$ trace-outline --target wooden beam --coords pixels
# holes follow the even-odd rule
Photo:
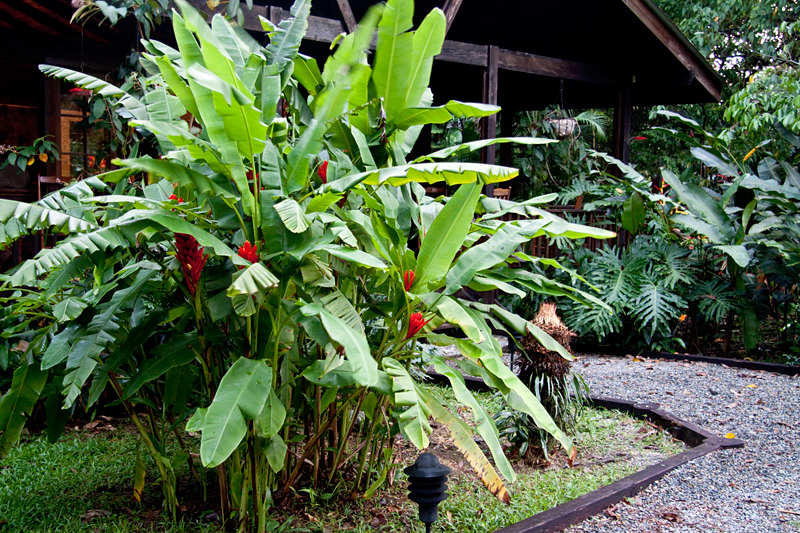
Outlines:
[[[91,28],[83,27],[77,24],[72,23],[69,18],[54,10],[57,6],[53,2],[52,9],[33,0],[22,0],[22,3],[17,0],[4,0],[17,9],[22,9],[21,4],[32,9],[31,13],[36,13],[39,20],[47,24],[45,19],[50,20],[56,23],[55,29],[65,30],[80,35],[82,31],[86,38],[95,41],[103,43],[110,43],[107,39],[94,32]]]
[[[604,85],[621,86],[630,81],[631,75],[620,70],[598,65],[565,60],[521,52],[497,48],[498,68],[506,70]],[[488,46],[449,40],[445,40],[440,54],[436,56],[436,60],[476,66],[487,67],[489,54]],[[308,20],[308,28],[306,39],[314,41],[331,43],[348,29],[342,21],[322,17],[310,16]],[[279,7],[269,6],[254,6],[253,12],[245,11],[244,29],[262,31],[257,15],[266,16],[274,25],[290,16],[289,12]],[[454,5],[460,0],[451,0]],[[255,12],[260,7],[263,13]]]
[[[721,100],[722,83],[710,71],[710,66],[700,57],[694,53],[691,45],[685,39],[679,30],[671,28],[657,13],[657,7],[651,6],[647,0],[621,0],[634,14],[689,71],[693,70],[698,81],[717,101]]]
[[[342,21],[316,16],[309,16],[308,21],[308,28],[304,39],[319,42],[332,43],[340,34],[347,33],[347,29]],[[263,31],[257,15],[259,14],[270,20],[273,24],[277,24],[286,19],[290,18],[290,12],[279,7],[273,6],[254,6],[254,11],[259,7],[263,12],[248,15],[246,8],[245,11],[245,20],[243,26],[245,30],[259,31]]]
[[[499,78],[499,48],[493,45],[488,47],[487,60],[487,65],[484,74],[483,103],[497,105],[498,100]],[[482,139],[491,139],[496,137],[497,121],[497,115],[494,114],[482,119]],[[482,162],[494,165],[496,157],[496,145],[491,145],[482,149],[481,154],[481,158]],[[494,187],[493,184],[487,184],[485,190],[486,196],[492,196]]]
[[[354,33],[357,28],[357,23],[355,17],[351,8],[349,4],[348,0],[337,0],[338,5],[343,16],[344,22],[346,26],[349,33]]]
[[[563,79],[607,85],[622,86],[631,79],[631,75],[616,68],[542,56],[523,52],[501,49],[499,59],[500,68],[507,70]]]
[[[58,31],[40,22],[37,15],[30,16],[14,8],[4,1],[0,3],[0,12],[4,12],[9,15],[12,19],[25,25],[30,29],[34,29],[43,33],[56,36],[60,36]]]
[[[444,12],[446,19],[446,34],[451,27],[455,17],[463,1],[464,0],[447,0],[442,8]]]

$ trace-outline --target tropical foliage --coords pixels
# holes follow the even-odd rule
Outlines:
[[[500,446],[498,428],[465,389],[461,372],[420,351],[417,341],[458,346],[461,370],[481,377],[574,455],[574,446],[526,386],[504,365],[494,330],[529,332],[547,347],[556,342],[500,306],[477,303],[464,296],[468,290],[535,291],[603,305],[594,295],[508,264],[537,261],[517,249],[532,237],[611,237],[612,233],[565,222],[535,208],[553,195],[518,203],[482,197],[481,185],[511,179],[518,171],[501,166],[448,162],[446,158],[510,139],[467,143],[407,161],[422,125],[497,113],[498,107],[452,101],[435,107],[428,85],[433,57],[442,49],[445,15],[437,8],[412,32],[413,1],[398,0],[370,9],[355,33],[343,37],[321,70],[316,60],[297,54],[311,8],[309,0],[298,0],[280,26],[261,19],[271,41],[266,47],[220,16],[209,24],[184,1],[171,17],[178,49],[153,40],[144,41],[142,96],[83,74],[44,65],[42,71],[98,93],[143,136],[152,136],[162,156],[117,159],[118,169],[68,186],[32,205],[0,200],[3,243],[40,230],[60,236],[58,242],[4,277],[2,364],[14,372],[12,386],[0,402],[0,453],[15,443],[36,402],[45,399],[51,439],[57,439],[66,418],[74,409],[119,403],[125,407],[158,469],[166,507],[175,515],[179,501],[174,470],[186,461],[199,479],[207,470],[216,473],[224,518],[241,530],[265,531],[267,511],[274,501],[302,487],[329,485],[370,496],[384,483],[393,467],[391,452],[398,433],[421,449],[429,446],[430,416],[449,428],[454,442],[488,487],[503,502],[510,498],[502,480],[516,477]],[[449,378],[459,400],[472,407],[479,434],[490,447],[496,471],[448,402],[416,384],[416,369],[432,364]],[[199,466],[183,445],[178,428],[201,434]],[[457,188],[451,198],[430,199],[420,184],[442,182]],[[461,331],[463,339],[433,331],[446,322]],[[371,64],[366,55],[377,31],[377,47]],[[537,144],[547,140],[520,137],[516,143]],[[510,212],[519,220],[502,220]]]

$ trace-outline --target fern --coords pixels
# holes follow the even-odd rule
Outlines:
[[[736,309],[736,295],[728,283],[723,280],[715,277],[714,279],[701,282],[690,292],[689,299],[693,301],[697,301],[698,310],[708,321],[716,323],[722,323],[726,318],[729,312]]]

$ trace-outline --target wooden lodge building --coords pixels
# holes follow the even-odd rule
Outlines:
[[[415,25],[435,6],[444,10],[448,24],[447,40],[433,70],[432,87],[436,104],[451,99],[498,104],[508,111],[544,109],[559,97],[570,109],[614,108],[613,155],[626,162],[630,135],[630,119],[633,106],[710,102],[719,101],[723,80],[652,0],[497,0],[490,2],[471,0],[416,0]],[[136,25],[130,16],[112,27],[108,22],[98,25],[99,17],[88,20],[83,26],[69,22],[75,10],[69,0],[1,0],[0,5],[0,145],[29,145],[37,138],[48,134],[61,150],[61,160],[33,164],[23,173],[10,166],[0,170],[0,198],[34,202],[54,179],[68,180],[99,172],[104,163],[93,157],[98,146],[107,142],[102,132],[83,127],[86,92],[42,75],[36,66],[44,62],[104,77],[121,64],[138,45]],[[303,53],[317,57],[328,56],[330,43],[341,33],[352,30],[374,0],[314,0]],[[258,14],[276,22],[288,17],[291,0],[256,0],[252,12],[244,6],[246,30],[262,35]],[[0,268],[4,269],[36,251],[32,249],[6,251]],[[496,117],[487,118],[481,128],[485,138],[498,134]],[[496,161],[495,147],[489,147],[482,156],[485,161]],[[159,28],[160,39],[170,42],[168,23]],[[509,164],[510,153],[500,152],[500,163]],[[210,14],[205,1],[197,0],[193,4]]]

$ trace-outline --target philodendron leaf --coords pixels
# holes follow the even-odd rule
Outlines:
[[[510,496],[498,474],[472,437],[472,432],[467,424],[444,407],[441,401],[431,396],[427,399],[425,404],[434,418],[441,423],[446,425],[450,431],[453,442],[468,461],[488,490],[502,502],[508,504],[510,503]]]
[[[204,466],[211,468],[223,463],[237,448],[247,434],[247,420],[254,420],[259,416],[272,389],[272,370],[263,360],[259,361],[241,357],[231,366],[221,380],[215,396],[205,415],[202,431],[200,451],[201,459]]]
[[[463,245],[474,215],[475,209],[481,190],[479,184],[473,183],[461,186],[439,213],[425,236],[420,249],[415,273],[416,277],[413,287],[425,287],[426,283],[441,277],[446,274],[457,252]]]
[[[427,420],[431,410],[426,405],[425,399],[417,388],[415,383],[402,364],[391,358],[385,357],[382,361],[383,368],[392,379],[393,383],[395,406],[400,407],[407,407],[406,411],[401,412],[398,417],[403,434],[419,449],[427,448],[429,441],[428,435],[433,431]]]

